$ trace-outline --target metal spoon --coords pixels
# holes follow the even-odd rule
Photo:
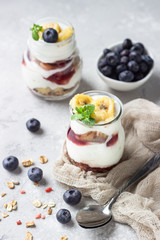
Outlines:
[[[91,205],[82,209],[79,211],[78,212],[76,216],[76,219],[79,225],[84,228],[94,228],[102,226],[108,223],[112,218],[111,208],[121,193],[125,191],[127,188],[146,175],[156,168],[160,162],[160,153],[155,155],[142,167],[142,168],[135,173],[135,174],[129,181],[126,185],[122,186],[122,188],[112,197],[110,201],[105,204],[104,206],[96,205]]]

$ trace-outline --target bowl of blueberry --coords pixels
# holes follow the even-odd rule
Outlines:
[[[124,39],[123,43],[117,44],[103,50],[103,52],[98,60],[97,69],[98,74],[104,82],[108,84],[108,86],[116,90],[123,91],[128,91],[133,90],[139,87],[149,80],[153,72],[154,61],[149,52],[143,44],[139,42],[134,43],[129,39]]]

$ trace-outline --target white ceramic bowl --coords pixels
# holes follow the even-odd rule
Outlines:
[[[110,88],[120,91],[130,91],[135,89],[141,86],[150,79],[153,72],[154,64],[153,66],[149,72],[143,79],[133,82],[124,82],[107,77],[100,72],[98,68],[98,62],[97,63],[97,72],[100,77]],[[118,43],[119,44],[115,44],[109,47],[108,48],[112,50],[116,47],[122,44]],[[153,58],[152,56],[146,48],[145,47],[146,51],[146,55],[147,54]],[[101,54],[98,59],[99,60],[102,56],[102,54]]]

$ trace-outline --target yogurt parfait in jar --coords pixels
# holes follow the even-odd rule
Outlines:
[[[89,91],[82,94],[78,94],[73,97],[70,102],[71,115],[71,121],[70,126],[67,133],[66,146],[67,153],[68,157],[72,163],[79,167],[83,170],[87,171],[100,172],[104,172],[110,169],[119,162],[122,156],[124,149],[125,136],[123,128],[121,124],[121,119],[123,111],[123,107],[121,101],[115,96],[106,92],[100,91]]]
[[[65,21],[59,19],[51,18],[44,18],[36,22],[31,29],[28,41],[28,45],[27,49],[24,53],[22,63],[22,70],[24,79],[29,89],[35,94],[47,100],[60,100],[68,97],[72,95],[77,89],[79,85],[81,78],[82,62],[79,55],[79,52],[76,45],[74,29],[71,24]]]

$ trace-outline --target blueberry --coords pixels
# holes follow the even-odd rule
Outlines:
[[[81,199],[82,196],[80,191],[76,189],[71,189],[67,190],[63,195],[63,198],[65,202],[71,205],[75,205],[79,203]]]
[[[121,46],[118,46],[114,48],[114,52],[119,55],[122,50],[123,50]]]
[[[138,63],[133,60],[132,60],[128,62],[128,69],[133,72],[134,72],[134,73],[139,71],[139,65],[137,64]]]
[[[26,122],[26,126],[29,131],[34,132],[38,131],[40,128],[40,123],[37,119],[33,118],[31,119]]]
[[[119,59],[117,54],[113,52],[111,52],[107,54],[106,57],[106,61],[108,65],[113,66],[113,67],[117,65],[119,61]]]
[[[109,53],[110,51],[111,53],[111,50],[107,48],[103,50],[103,56],[107,56],[105,55]]]
[[[129,60],[130,59],[126,56],[124,56],[120,58],[120,63],[125,64],[127,64]]]
[[[140,66],[140,72],[145,73],[147,73],[149,69],[148,70],[148,66],[146,62],[144,61],[142,61],[139,66]]]
[[[125,49],[121,51],[120,54],[121,58],[123,56],[128,56],[129,54],[129,50],[127,49]]]
[[[56,30],[52,28],[49,28],[44,31],[42,36],[45,42],[52,43],[53,43],[57,42],[58,38],[58,34]]]
[[[126,49],[130,49],[132,46],[132,41],[129,39],[125,39],[122,44],[123,49],[128,48]]]
[[[140,53],[142,55],[144,53],[145,49],[143,44],[141,43],[138,43],[134,44],[132,48],[129,50],[134,51],[136,51]]]
[[[117,78],[117,74],[115,73],[111,73],[113,74],[109,77],[116,80],[119,78]]]
[[[69,210],[65,209],[61,209],[57,212],[56,217],[58,221],[59,222],[63,224],[64,224],[68,223],[71,219],[71,215]]]
[[[137,73],[136,72],[134,81],[136,81],[140,80],[144,78],[144,74],[142,73]]]
[[[100,71],[102,67],[103,68],[106,64],[106,58],[102,57],[104,58],[100,58],[98,62],[98,67]]]
[[[115,68],[117,74],[118,74],[123,71],[127,70],[127,66],[124,64],[120,64],[116,66],[116,70]]]
[[[153,59],[149,56],[147,55],[143,55],[142,57],[142,61],[143,59],[145,63],[146,62],[150,69],[152,67],[154,63]]]
[[[129,82],[133,81],[134,77],[134,74],[130,71],[126,70],[122,72],[119,74],[119,79],[120,81]]]
[[[28,176],[30,180],[34,182],[38,182],[42,179],[43,175],[43,171],[39,168],[37,167],[33,167],[29,169],[28,172]]]
[[[14,156],[10,156],[6,157],[3,161],[3,166],[6,170],[11,171],[15,170],[18,166],[19,164],[19,163],[18,159]]]
[[[110,76],[112,73],[112,67],[107,65],[105,66],[102,68],[101,67],[101,72],[106,76]]]
[[[135,51],[131,51],[129,55],[129,59],[132,60],[136,61],[137,63],[141,62],[142,58],[141,59],[141,54],[139,52]]]

